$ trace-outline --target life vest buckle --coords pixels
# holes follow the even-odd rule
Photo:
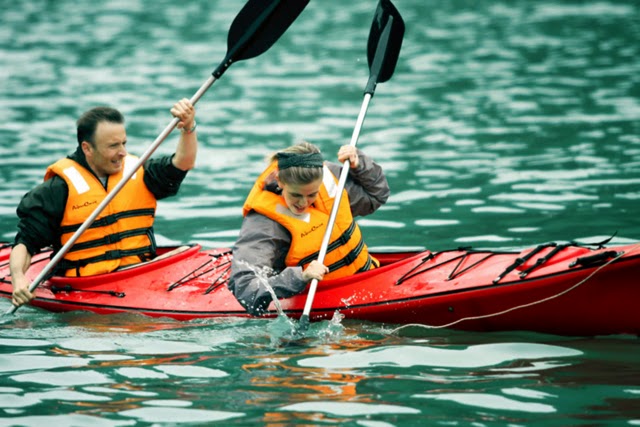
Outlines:
[[[359,254],[359,252],[354,251],[350,251],[343,259],[345,267],[347,265],[348,265],[352,264],[357,258]]]
[[[339,241],[341,246],[346,245],[350,239],[351,237],[351,233],[343,233],[337,240]]]
[[[122,255],[122,251],[119,249],[115,250],[113,250],[105,252],[105,258],[109,260],[119,259],[123,257]]]
[[[104,236],[104,240],[105,244],[111,244],[119,242],[122,240],[122,236],[119,234],[112,234]]]
[[[115,215],[109,215],[102,218],[101,219],[101,225],[111,225],[115,224],[118,220],[118,217]]]

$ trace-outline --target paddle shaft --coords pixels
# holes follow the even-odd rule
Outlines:
[[[74,244],[81,235],[88,229],[98,216],[114,198],[136,172],[150,157],[154,152],[173,130],[181,120],[174,118],[171,122],[140,157],[133,167],[127,170],[120,181],[108,194],[57,253],[32,282],[29,288],[29,292],[33,292],[48,275]],[[198,101],[217,79],[212,75],[208,79],[193,96],[190,100],[191,104],[195,105]],[[19,308],[13,305],[5,314],[12,314]]]
[[[386,54],[394,21],[393,16],[389,16],[377,44],[375,55],[370,67],[370,75],[365,89],[365,93],[362,105],[351,138],[350,145],[355,147],[357,143],[370,101],[373,96],[378,80],[380,72],[385,64]],[[337,193],[334,200],[327,227],[324,234],[319,253],[318,262],[323,263],[325,258],[338,211],[342,195],[348,175],[350,167],[350,161],[345,159],[339,180]],[[318,279],[313,279],[310,285],[304,309],[299,322],[299,327],[303,330],[307,328],[309,323],[309,317],[313,304],[318,283]]]
[[[333,203],[327,227],[324,234],[318,258],[318,262],[323,263],[326,255],[332,232],[338,212],[342,196],[343,190],[345,186],[350,167],[350,161],[345,159],[339,178],[337,193]],[[355,147],[357,143],[360,133],[372,95],[366,92],[356,124],[351,138],[350,145]],[[318,279],[313,279],[311,283],[302,316],[308,318],[310,312],[312,307],[318,283]]]

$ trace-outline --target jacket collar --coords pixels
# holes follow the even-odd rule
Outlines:
[[[86,157],[81,147],[78,145],[75,152],[66,157],[76,162],[81,166],[86,169],[91,173],[98,178],[94,171],[92,169],[89,165],[86,159]]]

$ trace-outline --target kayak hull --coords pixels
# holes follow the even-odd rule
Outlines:
[[[640,334],[640,314],[636,311],[640,297],[640,244],[594,249],[581,246],[551,244],[516,252],[475,251],[463,249],[439,252],[373,253],[381,262],[380,268],[345,278],[320,282],[310,315],[311,320],[331,319],[338,310],[345,318],[400,325],[417,324],[430,327],[482,331],[518,330],[567,335]],[[227,288],[232,253],[229,249],[204,249],[197,245],[178,248],[160,248],[158,260],[104,275],[79,278],[52,277],[38,287],[31,305],[52,312],[84,310],[100,314],[132,313],[183,320],[219,317],[250,317]],[[10,247],[0,248],[0,297],[11,298],[11,288],[8,264]],[[284,312],[295,319],[302,315],[307,292],[279,301]],[[28,275],[32,280],[49,261],[51,253],[46,251],[33,257]],[[273,303],[265,317],[275,317],[277,313]]]

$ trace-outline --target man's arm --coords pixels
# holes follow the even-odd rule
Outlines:
[[[32,257],[24,244],[20,243],[12,248],[10,256],[10,269],[13,288],[12,299],[12,304],[18,307],[27,303],[35,297],[29,290],[30,283],[25,274],[30,266]]]
[[[197,140],[195,114],[195,108],[187,99],[183,99],[176,103],[171,110],[173,116],[181,119],[177,126],[181,134],[172,162],[175,167],[183,171],[187,171],[194,168],[196,159],[197,149]]]
[[[18,231],[15,238],[15,245],[23,244],[31,255],[38,253],[43,248],[49,246],[56,248],[61,247],[60,236],[60,226],[63,217],[68,196],[68,188],[66,182],[61,178],[56,176],[35,187],[23,197],[16,210],[19,220],[17,226]]]
[[[59,229],[62,219],[68,195],[68,188],[64,180],[56,176],[37,186],[23,197],[17,209],[17,214],[19,218],[18,229],[15,239],[15,243],[10,255],[10,269],[13,288],[12,303],[17,306],[27,303],[35,296],[29,291],[30,282],[25,275],[31,264],[32,255],[40,251],[45,246],[60,246],[59,237]]]
[[[178,191],[182,182],[186,176],[187,172],[179,169],[172,163],[173,155],[171,156],[165,156],[148,160],[144,166],[144,181],[147,187],[157,200],[160,200],[175,195]]]
[[[144,182],[149,190],[158,200],[175,195],[185,177],[188,170],[192,169],[195,165],[198,144],[196,131],[195,110],[188,100],[184,99],[175,104],[171,110],[172,115],[180,119],[177,127],[180,131],[180,138],[177,145],[175,154],[157,159],[150,159],[145,164]]]

